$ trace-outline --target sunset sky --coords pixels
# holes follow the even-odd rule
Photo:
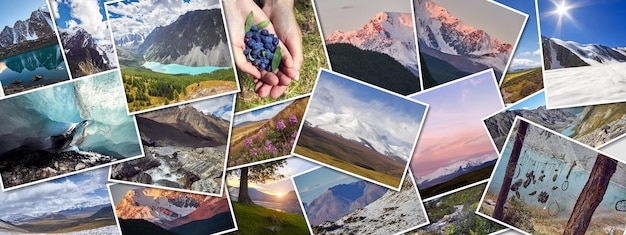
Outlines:
[[[317,165],[311,162],[302,159],[297,157],[291,157],[286,159],[287,163],[283,167],[279,169],[277,173],[285,176],[282,180],[275,182],[271,182],[264,184],[249,182],[248,185],[250,188],[254,188],[265,193],[273,195],[278,195],[282,196],[284,194],[294,190],[293,185],[291,181],[292,176],[313,168],[317,166]],[[239,176],[234,175],[227,177],[227,185],[230,187],[239,187]],[[239,171],[238,169],[234,171]]]
[[[336,30],[343,32],[346,32],[360,29],[379,12],[396,12],[411,13],[411,0],[344,0],[340,1],[316,0],[314,2],[324,37],[326,37]]]
[[[415,178],[425,176],[440,168],[451,165],[456,161],[479,160],[489,160],[497,158],[497,154],[492,145],[487,132],[484,128],[481,119],[504,108],[495,79],[491,71],[487,70],[458,80],[448,84],[434,88],[423,93],[419,93],[410,97],[430,105],[421,134],[412,158],[411,167]]]

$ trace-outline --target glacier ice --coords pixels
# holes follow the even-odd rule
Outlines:
[[[119,77],[117,72],[110,72],[77,81],[73,83],[67,83],[0,101],[0,131],[0,155],[17,148],[40,148],[52,136],[61,134],[77,123],[87,120],[86,126],[81,130],[76,131],[68,148],[100,153],[117,159],[141,155],[141,150],[134,118],[127,114],[123,90],[119,85]]]

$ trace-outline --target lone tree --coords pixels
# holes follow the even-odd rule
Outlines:
[[[248,190],[248,182],[261,183],[262,184],[282,179],[286,176],[277,173],[278,170],[286,164],[286,160],[280,160],[271,162],[254,166],[250,166],[241,168],[239,172],[240,179],[239,186],[238,202],[242,204],[249,205],[255,205],[250,196]]]
[[[509,188],[511,187],[511,183],[517,164],[521,151],[528,127],[528,123],[520,119],[519,126],[515,138],[514,144],[506,170],[504,178],[498,197],[493,214],[493,218],[497,219],[502,221],[504,213],[504,204],[508,195]]]
[[[598,153],[598,155],[591,171],[590,176],[577,200],[563,234],[584,234],[587,230],[594,212],[602,201],[612,177],[616,170],[617,165],[617,161]]]

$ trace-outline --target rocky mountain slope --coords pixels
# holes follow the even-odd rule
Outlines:
[[[434,50],[430,50],[431,56],[440,57],[437,53],[441,53],[449,55],[457,55],[465,58],[472,62],[488,66],[494,68],[496,72],[501,74],[504,70],[509,58],[512,53],[513,45],[501,41],[491,35],[483,30],[475,28],[466,24],[461,20],[452,15],[444,8],[429,0],[416,0],[414,3],[416,19],[418,23],[418,38],[420,47],[427,47]]]
[[[348,184],[343,184],[332,187],[328,189],[306,206],[306,209],[309,220],[312,225],[318,225],[325,221],[334,221],[339,218],[358,209],[366,206],[379,198],[389,190],[387,188],[363,181],[358,181]]]
[[[56,43],[57,43],[57,40],[50,14],[46,6],[43,6],[31,13],[30,17],[24,20],[17,20],[12,27],[7,25],[0,32],[0,58],[5,58],[31,50]]]
[[[400,192],[389,190],[383,195],[375,201],[344,216],[333,222],[326,221],[317,226],[312,227],[315,234],[366,234],[392,234],[414,228],[427,222],[424,209],[410,176],[405,179]]]
[[[626,62],[626,48],[612,48],[599,44],[583,44],[571,41],[566,41],[556,38],[549,38],[542,36],[542,44],[545,70],[553,69],[575,67],[613,63]]]
[[[96,73],[112,69],[117,67],[116,57],[113,52],[113,48],[106,45],[99,45],[87,31],[77,26],[76,27],[68,30],[61,30],[60,33],[61,42],[71,71],[74,77],[78,77]]]
[[[198,10],[188,12],[169,25],[157,27],[149,34],[145,38],[136,50],[144,54],[144,59],[148,61],[157,62],[164,64],[177,64],[189,66],[231,66],[230,54],[223,21],[220,9],[212,9],[210,10]],[[127,41],[134,43],[140,41],[141,37]]]

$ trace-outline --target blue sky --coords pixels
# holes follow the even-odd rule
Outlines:
[[[391,144],[398,145],[407,145],[410,150],[414,142],[421,124],[423,115],[426,109],[426,105],[407,98],[395,95],[382,90],[365,85],[360,82],[349,79],[343,76],[323,69],[320,74],[309,105],[306,120],[310,117],[312,121],[316,115],[320,115],[325,113],[346,114],[356,117],[362,122],[367,124],[373,128],[373,131],[386,136]]]
[[[342,184],[347,184],[361,180],[357,178],[325,167],[320,168],[295,177],[293,179],[295,183],[302,201],[303,202],[308,204],[328,189],[334,186]],[[368,184],[372,183],[366,182]]]
[[[206,114],[212,114],[226,120],[230,122],[231,118],[233,114],[233,103],[234,95],[227,95],[219,97],[195,102],[190,104],[196,109]]]
[[[604,0],[566,1],[564,5],[569,7],[566,14],[561,17],[559,14],[555,14],[556,3],[560,4],[560,0],[539,0],[538,8],[541,22],[540,25],[542,35],[549,37],[553,37],[568,41],[574,41],[580,43],[587,44],[592,43],[605,45],[611,47],[622,47],[626,46],[626,30],[623,30],[623,25],[626,24],[626,1],[620,0]],[[561,18],[561,27],[558,27],[559,18]]]
[[[541,67],[542,59],[540,47],[540,39],[537,24],[535,1],[530,0],[526,1],[514,0],[498,0],[497,2],[501,3],[507,6],[522,12],[528,14],[528,19],[515,52],[514,52],[512,61],[509,69],[517,69]]]
[[[235,116],[233,126],[236,126],[243,123],[252,121],[252,122],[256,121],[265,120],[271,118],[279,112],[284,109],[295,100],[285,102],[256,110],[250,112],[239,114]]]
[[[104,8],[103,0],[73,0],[69,1],[57,0],[50,0],[51,7],[51,11],[55,17],[56,24],[61,29],[69,29],[77,26],[87,31],[96,40],[100,40],[104,39],[109,40],[110,34],[106,21],[106,16]]]
[[[503,112],[507,110],[511,110],[526,109],[533,110],[540,106],[546,106],[545,101],[545,93],[542,89],[541,91],[520,102],[510,106],[506,108]]]
[[[21,1],[17,2],[12,0],[0,0],[1,7],[0,8],[0,31],[6,26],[13,28],[14,24],[17,20],[25,20],[29,18],[32,12],[38,9],[42,6],[48,7],[48,6],[45,0],[37,0]]]
[[[51,213],[71,208],[75,206],[93,206],[111,203],[106,185],[108,177],[109,167],[104,167],[98,169],[30,186],[6,192],[0,192],[0,217],[10,214],[34,215],[42,213]]]

